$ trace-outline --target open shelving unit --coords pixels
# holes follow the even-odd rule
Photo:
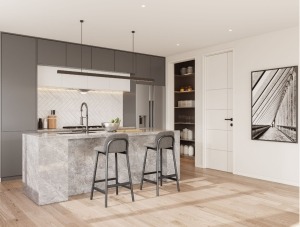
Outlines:
[[[195,101],[195,60],[190,60],[192,61],[187,61],[174,64],[174,73],[175,71],[174,80],[174,129],[182,131],[186,128],[192,131],[193,136],[192,139],[184,138],[180,137],[180,145],[184,145],[193,146],[195,154],[195,106],[179,106],[177,101],[182,101],[191,100]],[[184,68],[190,67],[190,65],[193,69],[193,73],[181,75],[181,69]],[[181,157],[194,158],[194,156],[181,155]],[[188,86],[190,89],[188,90]]]

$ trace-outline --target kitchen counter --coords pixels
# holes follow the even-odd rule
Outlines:
[[[56,132],[38,133],[29,133],[23,134],[23,153],[22,178],[24,185],[24,191],[27,196],[39,205],[43,205],[58,202],[67,201],[69,196],[90,192],[95,158],[95,154],[94,147],[101,145],[110,133],[102,131],[88,134],[60,134]],[[143,130],[123,129],[129,136],[129,156],[132,178],[134,184],[139,184],[141,177],[143,161],[145,150],[144,144],[154,141],[156,134],[160,132],[159,130]],[[163,168],[166,174],[174,173],[173,162],[172,156],[170,151],[163,153]],[[119,181],[123,182],[128,180],[125,155],[119,155]],[[179,131],[175,131],[175,151],[178,173],[180,173],[180,138]],[[155,152],[148,151],[146,171],[155,171]],[[105,164],[103,155],[99,155],[97,174],[98,178],[104,178],[104,170]],[[114,157],[110,155],[109,160],[109,177],[115,176]],[[155,175],[151,176],[149,175],[150,179],[155,179]],[[103,183],[99,183],[100,187],[104,187]]]

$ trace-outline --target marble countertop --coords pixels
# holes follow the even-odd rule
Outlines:
[[[151,129],[135,129],[137,130],[129,129],[121,129],[116,132],[96,131],[91,131],[91,132],[87,134],[83,132],[84,133],[74,133],[71,131],[50,131],[48,130],[44,132],[30,133],[24,133],[24,135],[36,137],[41,138],[60,138],[77,139],[94,138],[101,137],[105,137],[112,134],[113,133],[127,133],[129,136],[150,135],[156,134],[163,130]]]
[[[37,132],[40,133],[58,132],[67,132],[76,131],[80,131],[79,127],[78,129],[74,128],[57,128],[55,129],[38,129]],[[136,128],[134,127],[120,127],[119,129],[121,130],[134,129]],[[103,127],[102,129],[96,128],[95,128],[91,128],[90,131],[104,131]]]

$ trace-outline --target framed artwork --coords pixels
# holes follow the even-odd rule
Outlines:
[[[290,67],[286,67],[254,71],[251,72],[251,87],[252,91],[251,96],[251,105],[252,103],[251,112],[251,123],[252,125],[251,130],[252,140],[274,141],[279,142],[284,142],[297,143],[298,125],[298,88],[297,84],[298,76],[298,66],[292,66]]]

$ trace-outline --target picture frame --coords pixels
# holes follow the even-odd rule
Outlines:
[[[298,143],[298,66],[289,66],[287,67],[259,70],[251,72],[251,139],[254,140],[279,142]]]

